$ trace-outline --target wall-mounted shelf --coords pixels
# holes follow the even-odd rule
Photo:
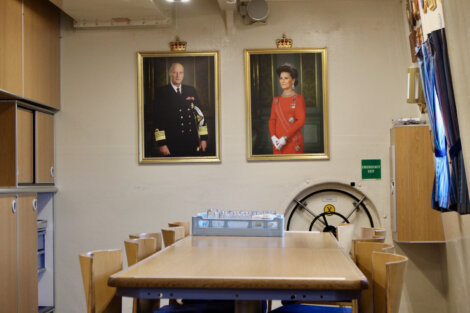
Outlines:
[[[441,213],[431,208],[431,203],[434,174],[434,165],[431,133],[428,125],[395,126],[391,131],[391,172],[392,228],[393,239],[398,242],[412,242],[417,243],[444,242],[444,236]]]

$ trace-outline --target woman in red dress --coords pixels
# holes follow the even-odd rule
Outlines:
[[[281,96],[275,97],[272,103],[271,115],[269,121],[269,127],[271,138],[273,145],[273,154],[297,154],[304,153],[304,147],[303,138],[301,130],[305,123],[305,101],[303,96],[296,93],[294,89],[297,84],[297,70],[291,65],[286,63],[275,70],[279,77],[280,85],[283,90]]]

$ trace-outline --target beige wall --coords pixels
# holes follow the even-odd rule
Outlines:
[[[443,313],[447,312],[448,287],[445,275],[446,271],[445,244],[441,243],[410,244],[408,243],[394,243],[398,254],[406,255],[409,260],[407,266],[404,282],[404,289],[401,301],[400,313],[407,313],[436,312]]]
[[[194,1],[204,8],[196,10],[189,4],[178,9],[176,25],[166,29],[74,30],[68,22],[63,25],[61,44],[62,109],[56,116],[56,160],[58,193],[55,199],[56,237],[56,296],[57,312],[85,312],[85,306],[78,261],[78,252],[103,248],[123,248],[123,241],[130,232],[157,231],[169,221],[185,219],[210,207],[236,209],[268,208],[283,212],[294,195],[308,186],[325,181],[360,182],[360,159],[375,158],[382,160],[382,179],[377,181],[362,181],[360,190],[370,198],[378,209],[381,223],[390,231],[389,204],[389,130],[395,118],[418,116],[417,106],[406,103],[406,75],[410,60],[403,20],[402,2],[398,0],[372,0],[350,1],[333,0],[270,2],[271,13],[267,25],[244,26],[237,15],[234,34],[226,34],[222,15],[215,1]],[[246,162],[245,102],[243,48],[271,48],[283,32],[293,39],[295,47],[328,47],[329,124],[331,159],[327,161],[270,162]],[[188,42],[190,50],[220,50],[221,121],[221,150],[222,162],[218,164],[137,165],[138,134],[137,111],[136,51],[168,51],[168,42],[173,41],[176,34]],[[426,312],[431,306],[445,313],[445,300],[442,294],[441,255],[424,260],[411,247],[402,250],[412,258],[409,274],[417,279],[413,285],[407,286],[401,312]],[[428,256],[436,249],[432,246],[420,246],[419,251]],[[412,289],[416,284],[423,288],[423,293]]]

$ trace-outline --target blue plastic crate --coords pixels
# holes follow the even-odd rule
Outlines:
[[[37,249],[38,251],[46,249],[45,248],[45,237],[46,231],[44,230],[42,231],[38,231],[37,234],[38,238],[37,239]]]
[[[46,270],[45,267],[45,251],[43,250],[39,251],[38,250],[37,257],[37,263],[38,273],[42,272]]]
[[[284,237],[284,216],[280,214],[276,214],[274,218],[270,219],[233,219],[207,218],[207,213],[200,213],[197,215],[192,217],[192,235],[199,236],[244,236],[277,237]]]
[[[38,313],[50,313],[54,312],[54,306],[38,306]]]

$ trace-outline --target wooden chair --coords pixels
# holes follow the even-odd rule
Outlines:
[[[79,255],[80,264],[88,313],[121,313],[121,297],[116,297],[116,288],[108,286],[108,277],[122,269],[122,250],[99,250],[85,253]]]
[[[352,241],[351,252],[351,257],[356,263],[356,252],[355,252],[357,245],[358,242],[362,242],[379,243],[384,244],[384,238],[371,238],[367,239],[355,239]],[[394,252],[394,248],[393,245],[389,244],[388,244],[387,248],[383,248],[382,252]]]
[[[175,227],[164,228],[161,230],[165,247],[167,247],[180,240],[184,238],[185,232],[185,228],[182,226],[173,226]],[[168,304],[172,305],[181,304],[181,299],[173,300],[175,299],[170,299]]]
[[[374,251],[372,254],[373,282],[373,293],[374,313],[398,313],[400,304],[406,266],[408,258],[404,256],[395,254],[379,252]]]
[[[372,308],[361,306],[359,312],[364,313],[368,312],[381,313],[398,313],[403,285],[406,264],[408,260],[406,257],[391,253],[377,252],[384,249],[389,250],[392,246],[388,244],[374,242],[360,241],[355,241],[359,268],[369,280],[369,288],[372,293]],[[321,312],[333,313],[353,312],[351,308],[331,306],[326,307],[317,305],[311,306],[304,304],[289,304],[281,307],[270,312],[277,313],[319,313]],[[360,302],[364,305],[364,299],[366,290],[363,289]],[[371,271],[369,273],[364,267],[368,267]]]
[[[355,262],[356,258],[356,253],[355,251],[357,242],[371,242],[380,243],[384,243],[384,238],[371,238],[367,239],[355,239],[352,241],[351,252],[351,257]]]
[[[140,238],[129,239],[124,241],[128,265],[129,266],[133,265],[139,261],[144,259],[153,254],[161,250],[161,235],[158,233],[160,241],[160,249],[157,249],[157,242],[156,238],[152,236],[148,237]],[[153,312],[160,307],[160,300],[147,299],[143,299],[133,298],[133,313],[142,312]]]
[[[129,234],[129,239],[148,238],[155,238],[156,240],[156,251],[160,251],[162,248],[162,234],[160,233],[132,233],[134,234]]]
[[[343,250],[349,255],[351,253],[351,249],[353,236],[354,228],[354,224],[344,223],[342,223],[338,225],[337,230],[337,237],[338,243]]]
[[[176,227],[163,228],[162,231],[163,240],[165,247],[167,247],[180,240],[184,238],[185,231],[184,227],[180,226]]]
[[[181,226],[184,227],[184,237],[186,237],[190,235],[190,222],[186,221],[175,221],[177,222],[172,222],[168,223],[168,226],[171,227],[177,227]]]
[[[376,251],[382,252],[386,249],[394,248],[391,244],[369,241],[354,240],[354,253],[355,261],[358,267],[361,271],[366,277],[369,282],[369,288],[362,291],[360,300],[359,301],[359,311],[362,313],[373,313],[373,278],[372,257],[372,253]]]
[[[155,238],[151,237],[152,238],[145,238],[129,239],[124,241],[126,253],[127,258],[128,266],[131,266],[143,259],[146,258],[156,252],[157,252],[157,246]]]
[[[382,239],[384,240],[386,235],[386,231],[384,228],[380,228],[376,227],[370,228],[366,227],[362,227],[361,230],[361,234],[360,239],[378,239],[376,238]]]

